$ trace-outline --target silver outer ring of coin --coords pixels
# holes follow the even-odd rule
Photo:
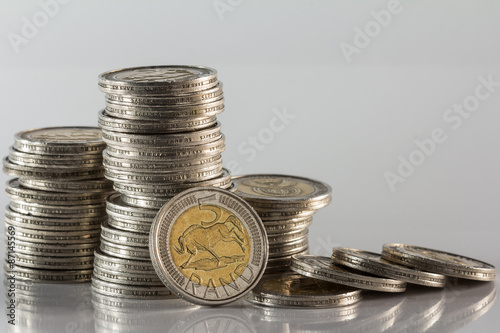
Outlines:
[[[333,253],[331,258],[335,263],[368,273],[380,276],[415,284],[431,287],[438,287],[443,288],[446,284],[446,278],[444,275],[426,272],[391,263],[382,259],[380,254],[349,248],[338,247],[333,249]]]
[[[198,130],[212,126],[217,122],[216,117],[202,117],[179,121],[175,119],[173,120],[168,119],[152,120],[136,120],[117,118],[110,116],[104,108],[98,114],[98,124],[100,128],[115,132],[126,133],[144,134],[151,133],[159,133],[164,134]]]
[[[125,68],[108,71],[98,75],[98,79],[100,90],[106,92],[102,89],[109,89],[114,95],[122,92],[126,94],[135,94],[138,88],[152,94],[157,91],[161,94],[165,94],[172,90],[179,90],[182,92],[194,92],[206,89],[206,82],[217,82],[217,71],[213,68],[202,66],[168,65],[162,65],[158,66],[149,66]],[[197,70],[199,74],[180,80],[171,79],[159,80],[140,80],[140,76],[137,80],[120,80],[117,76],[124,73],[157,70],[179,70],[183,71],[190,70]]]
[[[147,247],[135,247],[122,245],[109,242],[105,239],[101,239],[100,249],[103,253],[121,258],[135,260],[150,260],[150,255]]]
[[[78,130],[94,131],[96,135],[99,134],[99,128],[95,127],[50,127],[46,128],[40,128],[19,132],[15,134],[13,147],[17,150],[22,152],[31,153],[57,155],[96,154],[100,154],[105,145],[102,139],[95,140],[75,141],[33,139],[28,137],[34,133],[42,131],[57,131],[61,130],[65,131]]]
[[[196,145],[217,140],[221,138],[221,125],[219,121],[216,124],[210,127],[196,131],[190,132],[163,134],[152,134],[146,135],[121,133],[112,131],[102,130],[103,139],[108,145],[112,145],[130,147],[137,147],[142,148],[145,146],[168,146],[179,145],[183,146],[188,145]]]
[[[432,249],[421,247],[402,244],[390,243],[383,246],[382,258],[386,260],[407,266],[447,276],[482,281],[494,281],[496,276],[496,268],[492,265],[475,259],[460,255]],[[425,254],[425,252],[434,254],[438,256],[450,257],[449,261],[445,259],[440,260]],[[470,265],[468,266],[462,263],[455,263],[450,260],[472,262],[475,266]]]
[[[91,280],[92,273],[92,269],[71,271],[60,271],[41,269],[34,269],[22,267],[15,265],[12,269],[7,262],[4,267],[5,272],[9,273],[14,273],[16,278],[20,280],[37,282],[50,283],[78,283],[87,282]]]
[[[128,285],[147,286],[160,287],[164,287],[163,283],[159,279],[156,274],[152,275],[148,275],[144,273],[136,274],[129,272],[120,272],[114,271],[97,266],[94,266],[94,276],[103,281],[106,281],[112,283]]]
[[[193,146],[173,147],[152,147],[139,149],[126,147],[122,148],[111,146],[106,147],[108,155],[118,158],[121,158],[133,160],[142,160],[165,161],[169,159],[173,159],[178,160],[183,159],[195,159],[202,158],[213,155],[220,154],[225,150],[225,138],[223,134],[221,139],[211,142]]]
[[[135,120],[159,120],[171,123],[178,123],[180,127],[182,122],[189,123],[183,126],[187,126],[192,121],[196,119],[204,119],[214,117],[223,112],[225,108],[224,97],[214,102],[187,106],[183,107],[167,108],[163,108],[155,106],[135,106],[131,107],[125,106],[121,106],[107,105],[104,112],[109,116],[122,119]]]
[[[267,238],[264,227],[257,214],[249,204],[231,192],[211,187],[202,187],[187,190],[174,197],[159,211],[153,223],[150,234],[150,252],[153,265],[158,275],[163,282],[176,295],[193,303],[204,305],[220,305],[229,303],[244,296],[244,291],[251,290],[259,281],[265,270],[268,257],[268,249]],[[241,277],[249,267],[234,281],[244,290],[232,295],[222,287],[216,287],[220,296],[224,292],[227,297],[220,299],[208,299],[204,296],[193,295],[184,290],[183,286],[189,281],[174,265],[168,247],[164,249],[163,237],[170,239],[170,230],[180,214],[187,209],[203,203],[210,205],[213,199],[222,207],[235,214],[240,221],[245,224],[250,237],[252,254],[250,258],[248,266],[252,265],[257,272],[253,274],[255,280],[248,282],[244,281]],[[246,218],[241,217],[244,211]]]
[[[285,276],[292,276],[297,278],[310,279],[312,278],[302,276],[296,273],[286,273],[284,274],[273,274],[264,276],[258,285],[249,292],[245,297],[247,301],[253,304],[275,307],[296,308],[325,308],[347,306],[355,303],[361,300],[361,290],[348,287],[340,286],[337,288],[345,290],[342,292],[332,292],[331,294],[317,295],[307,295],[300,296],[288,295],[277,293],[273,293],[262,288],[261,284],[271,280],[275,280]]]
[[[248,194],[240,191],[236,193],[253,204],[265,205],[269,203],[276,204],[292,205],[293,204],[314,204],[314,202],[319,202],[330,199],[332,194],[332,189],[328,184],[315,180],[307,178],[295,176],[274,174],[253,174],[251,175],[245,175],[234,177],[233,179],[239,186],[241,182],[246,180],[258,178],[283,179],[287,179],[299,181],[306,183],[314,188],[314,192],[310,194],[302,196],[293,197],[283,196],[285,197],[273,196],[269,196]]]
[[[72,244],[46,244],[30,242],[24,241],[17,239],[15,243],[15,251],[19,253],[25,254],[29,254],[37,256],[64,257],[73,257],[90,256],[94,254],[95,249],[97,249],[99,245],[99,242],[92,243]]]
[[[29,167],[49,168],[58,166],[67,167],[71,166],[76,167],[99,167],[102,163],[102,157],[100,154],[78,155],[42,155],[16,151],[12,146],[9,149],[9,159],[12,163]]]
[[[127,246],[134,246],[141,247],[148,246],[149,240],[149,235],[147,235],[131,232],[123,231],[109,226],[107,222],[103,222],[101,229],[101,238],[113,243],[115,243]]]
[[[96,277],[92,275],[92,282],[91,286],[92,290],[100,294],[109,296],[129,298],[144,299],[155,299],[176,298],[165,286],[158,287],[138,286],[135,285],[133,286],[121,284],[111,283],[103,281]]]
[[[115,257],[102,252],[98,247],[95,251],[94,265],[111,270],[115,270],[121,272],[144,273],[151,275],[156,273],[150,260],[134,260]]]
[[[51,192],[34,190],[21,185],[18,179],[12,179],[7,182],[5,189],[8,196],[14,200],[36,203],[47,203],[61,205],[81,205],[98,204],[105,201],[107,194],[105,193],[92,192],[84,193],[78,193],[72,194]]]
[[[203,187],[211,186],[223,188],[230,186],[231,182],[231,174],[229,170],[222,168],[222,175],[218,177],[204,181],[194,183],[160,184],[162,185],[154,184],[149,184],[145,185],[141,184],[131,184],[118,182],[114,184],[115,189],[130,196],[141,196],[145,197],[154,196],[158,196],[162,197],[169,196],[174,196],[185,190],[194,187],[192,186]]]
[[[4,173],[10,176],[23,178],[44,179],[49,179],[82,180],[100,178],[104,175],[104,167],[96,168],[65,168],[67,169],[59,168],[40,168],[28,167],[15,164],[9,161],[8,157],[5,157],[3,161],[3,169]]]
[[[310,255],[295,255],[292,259],[291,269],[296,272],[303,275],[331,282],[349,286],[356,288],[392,293],[403,292],[406,290],[406,282],[391,279],[374,277],[351,273],[333,265],[333,263],[330,258],[326,257]]]
[[[33,179],[19,178],[19,181],[22,186],[33,189],[51,192],[80,193],[83,192],[98,192],[107,191],[108,193],[112,192],[112,182],[104,178],[81,181],[61,181],[56,179],[52,180],[42,179]]]

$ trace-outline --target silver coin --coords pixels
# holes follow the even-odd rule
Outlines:
[[[357,302],[361,299],[361,290],[332,283],[304,276],[294,273],[284,273],[264,276],[256,287],[246,296],[246,300],[254,304],[275,307],[298,308],[324,308],[345,306],[353,304]]]
[[[274,246],[275,245],[292,243],[295,241],[297,241],[307,237],[308,233],[308,229],[300,229],[289,232],[286,232],[278,234],[268,234],[268,242],[270,246]]]
[[[56,168],[38,168],[19,165],[13,163],[6,157],[3,161],[3,172],[9,176],[36,179],[81,180],[101,178],[104,174],[104,168],[101,167],[97,168],[64,168],[60,167]]]
[[[158,94],[165,95],[180,92],[196,92],[209,89],[217,84],[217,74],[216,70],[208,67],[196,66],[186,66],[168,65],[166,66],[154,66],[129,68],[114,70],[103,73],[98,77],[100,90],[106,93],[117,94],[140,95]]]
[[[130,272],[119,272],[107,269],[95,265],[93,274],[97,278],[103,281],[105,281],[118,284],[144,286],[149,286],[164,287],[161,281],[156,274],[148,275],[143,272],[139,274],[135,274]]]
[[[34,203],[30,203],[22,201],[17,201],[11,200],[9,206],[14,211],[23,214],[30,214],[34,216],[47,217],[101,217],[105,215],[106,209],[104,204],[85,205],[75,206],[69,206],[45,205]]]
[[[483,281],[491,281],[495,280],[496,274],[496,268],[492,265],[475,259],[460,255],[432,249],[421,247],[402,244],[385,244],[383,247],[382,258],[386,260],[426,271],[449,276],[467,279]]]
[[[4,270],[9,274],[14,274],[16,279],[26,281],[40,282],[47,283],[78,283],[87,282],[91,280],[92,273],[92,269],[68,271],[58,270],[36,269],[26,268],[14,265],[12,266],[7,266],[7,263],[5,267],[4,265]]]
[[[56,205],[61,205],[65,206],[70,205],[85,205],[104,203],[107,195],[107,192],[101,193],[96,192],[80,193],[76,193],[72,194],[42,191],[29,189],[21,185],[18,179],[11,179],[6,185],[6,192],[11,200],[18,201],[22,201],[30,203],[34,203]]]
[[[311,225],[313,220],[312,217],[308,217],[304,218],[287,220],[267,221],[263,221],[267,234],[271,235],[284,233],[307,229]]]
[[[221,139],[209,143],[185,147],[165,147],[159,148],[152,147],[139,149],[126,147],[120,148],[112,146],[107,146],[107,153],[112,156],[119,158],[134,160],[166,161],[170,159],[180,160],[181,159],[196,159],[221,154],[225,149],[224,134]]]
[[[216,123],[216,117],[199,117],[186,120],[169,119],[149,120],[134,120],[111,117],[107,110],[114,110],[114,113],[118,112],[116,106],[108,106],[105,110],[101,110],[98,114],[98,124],[100,128],[110,131],[125,133],[145,134],[150,133],[175,133],[187,131],[192,131],[206,128],[212,126]]]
[[[62,181],[55,179],[51,180],[45,179],[33,179],[19,178],[19,182],[22,186],[33,189],[52,192],[78,193],[85,192],[111,192],[113,186],[112,182],[104,178],[80,181],[70,181],[66,180]]]
[[[76,155],[44,155],[20,152],[11,147],[9,149],[9,159],[12,163],[29,167],[47,168],[60,166],[63,167],[83,168],[100,167],[102,163],[102,157],[100,154]]]
[[[7,205],[5,212],[5,219],[7,223],[16,227],[20,227],[30,229],[51,231],[49,230],[58,231],[77,231],[99,229],[105,218],[101,217],[91,217],[69,218],[67,219],[58,217],[52,218],[41,217],[23,214],[18,213],[12,210]]]
[[[164,106],[193,105],[205,103],[212,103],[222,98],[223,92],[223,84],[219,81],[215,87],[195,93],[185,94],[178,94],[170,96],[162,95],[151,95],[147,96],[133,95],[106,94],[105,99],[107,104],[111,104],[131,106]]]
[[[114,218],[119,218],[126,219],[132,221],[152,221],[156,215],[158,210],[139,208],[128,205],[123,202],[119,193],[116,193],[108,197],[107,202],[106,210],[109,215],[113,215]]]
[[[172,199],[160,210],[153,224],[150,235],[150,248],[153,265],[161,280],[175,293],[180,297],[198,304],[216,305],[228,303],[241,297],[250,289],[255,286],[264,272],[267,259],[267,238],[262,223],[253,209],[244,201],[230,192],[219,189],[205,187],[191,189],[183,192]],[[195,254],[205,252],[210,257],[197,257]],[[220,247],[215,246],[220,243]]]
[[[332,259],[335,263],[361,271],[379,276],[395,279],[409,283],[422,285],[432,287],[445,287],[446,283],[446,277],[443,275],[421,271],[392,263],[381,258],[380,254],[360,250],[338,247],[333,249]]]
[[[148,246],[149,240],[149,236],[137,233],[124,231],[111,227],[105,222],[104,222],[101,229],[101,238],[110,242],[128,246],[136,246],[141,247]]]
[[[300,274],[310,277],[357,288],[385,292],[390,292],[394,293],[399,292],[404,292],[406,289],[406,283],[401,281],[391,279],[375,277],[358,274],[351,272],[333,264],[330,258],[320,256],[308,255],[295,255],[292,259],[291,269]]]
[[[296,220],[300,219],[311,218],[316,212],[316,210],[301,210],[289,211],[275,210],[273,211],[270,210],[266,211],[262,211],[258,212],[259,215],[264,223],[269,222],[287,220]]]
[[[95,256],[94,265],[110,270],[124,272],[142,273],[146,273],[149,275],[156,274],[152,264],[150,260],[135,260],[120,258],[103,253],[100,249],[96,249]]]
[[[40,269],[63,270],[82,270],[91,269],[93,266],[94,256],[62,257],[57,256],[53,257],[38,256],[34,255],[24,254],[18,252],[14,252],[12,255],[15,261],[15,265],[29,268]]]
[[[14,148],[19,151],[31,153],[57,155],[92,154],[100,154],[105,146],[99,128],[93,127],[52,127],[48,128],[44,128],[29,130],[17,133],[15,136]]]
[[[308,240],[307,236],[306,236],[289,243],[281,244],[274,244],[269,246],[269,258],[281,257],[296,254],[302,252],[308,248]]]
[[[107,144],[109,146],[115,146],[136,147],[143,148],[144,146],[151,147],[176,146],[182,146],[197,145],[214,141],[220,140],[222,136],[221,131],[221,125],[217,122],[214,126],[204,129],[198,131],[177,133],[163,134],[151,134],[147,135],[131,134],[109,131],[103,129],[102,133],[103,139]]]
[[[218,168],[222,169],[222,160],[219,156],[219,158],[213,161],[202,164],[193,165],[188,167],[176,167],[178,168],[169,167],[159,168],[159,165],[155,165],[156,169],[150,170],[142,168],[136,169],[129,169],[117,168],[110,166],[106,166],[106,169],[114,173],[131,174],[135,174],[148,175],[152,174],[169,175],[176,174],[193,173],[206,171],[214,168]],[[207,158],[203,160],[208,160]]]
[[[101,280],[93,275],[92,280],[92,290],[98,293],[109,296],[129,298],[144,299],[154,299],[177,298],[164,286],[155,287],[145,286],[131,286],[120,284],[112,283]]]
[[[100,242],[76,244],[48,244],[29,242],[17,239],[12,250],[19,253],[37,256],[62,257],[78,257],[91,256],[94,254],[94,250],[98,248]]]
[[[181,107],[164,107],[164,108],[156,106],[139,106],[107,105],[105,111],[107,115],[121,119],[138,120],[154,120],[165,121],[165,123],[179,123],[179,126],[188,126],[194,120],[199,119],[213,118],[224,111],[225,106],[223,97],[215,102],[192,105]],[[181,125],[182,122],[186,123],[185,125]]]
[[[120,230],[127,231],[144,234],[149,234],[151,227],[153,219],[141,221],[142,220],[133,220],[116,216],[112,214],[108,214],[108,218],[107,221],[109,225],[115,228]]]
[[[110,242],[104,239],[101,239],[100,250],[104,253],[114,256],[126,259],[139,260],[150,260],[149,252],[147,247],[135,247],[123,245],[118,244]]]
[[[46,231],[30,229],[14,226],[15,230],[15,239],[28,242],[48,244],[72,244],[93,243],[99,241],[100,229],[76,231]],[[6,230],[11,225],[6,220],[5,225]]]
[[[171,197],[167,198],[147,198],[145,197],[141,198],[130,196],[127,195],[122,193],[122,201],[129,205],[142,208],[156,209],[158,210],[167,202],[171,199]]]

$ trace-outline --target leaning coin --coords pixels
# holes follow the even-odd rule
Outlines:
[[[333,264],[330,258],[320,256],[308,255],[297,255],[292,258],[291,270],[303,275],[331,282],[349,286],[357,288],[385,292],[404,292],[406,289],[406,283],[401,281],[391,279],[368,276],[354,273]]]
[[[91,154],[100,154],[105,147],[105,143],[103,142],[100,129],[95,127],[49,127],[30,130],[20,132],[15,135],[15,141],[13,147],[17,150],[22,152],[42,154],[57,155]]]
[[[246,300],[254,304],[275,307],[298,308],[324,308],[344,306],[353,304],[357,302],[361,299],[361,290],[304,276],[294,273],[285,273],[264,276],[256,287],[245,296]]]
[[[92,290],[98,293],[110,296],[129,298],[144,299],[144,298],[151,299],[155,299],[176,298],[168,289],[163,286],[154,287],[152,286],[142,286],[132,285],[134,286],[113,283],[107,282],[93,276],[92,279]]]
[[[238,183],[238,189],[237,194],[249,201],[263,207],[269,203],[286,206],[301,205],[296,208],[303,208],[302,205],[309,206],[323,206],[329,203],[331,199],[331,187],[325,183],[318,181],[301,177],[284,175],[262,174],[256,174],[254,175],[246,175],[232,178],[234,182]]]
[[[409,283],[433,287],[445,287],[446,281],[446,276],[439,274],[431,273],[410,268],[389,262],[381,258],[380,254],[359,250],[341,247],[333,248],[332,260],[337,264],[349,267],[361,271],[379,276],[395,279]]]
[[[150,235],[150,249],[152,261],[156,271],[165,285],[180,297],[197,304],[208,305],[217,305],[229,303],[241,297],[256,285],[264,272],[268,255],[267,237],[263,225],[258,216],[249,204],[231,192],[215,188],[204,187],[191,189],[181,193],[169,201],[158,213],[153,223]]]
[[[493,265],[474,259],[465,256],[427,248],[402,244],[385,244],[383,247],[382,258],[389,261],[415,268],[448,276],[481,281],[491,281],[495,280],[496,274],[496,269]]]

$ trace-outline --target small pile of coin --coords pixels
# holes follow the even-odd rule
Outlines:
[[[325,183],[310,179],[295,176],[279,175],[256,174],[234,177],[233,181],[237,184],[236,194],[245,199],[256,211],[264,224],[267,233],[269,246],[269,256],[266,273],[275,273],[285,271],[290,267],[292,255],[308,253],[308,227],[312,224],[313,214],[331,202],[331,188]]]
[[[382,254],[341,247],[334,248],[332,258],[310,255],[293,255],[291,269],[295,273],[287,273],[279,275],[270,275],[262,280],[245,298],[250,302],[256,304],[274,307],[296,307],[301,308],[341,306],[352,304],[360,299],[359,290],[369,290],[381,292],[398,293],[406,291],[407,284],[414,284],[429,287],[444,288],[449,277],[480,281],[494,281],[496,276],[496,268],[490,264],[471,258],[438,250],[401,244],[384,244]],[[324,283],[332,283],[328,288]],[[352,298],[357,290],[357,296]]]
[[[99,293],[128,297],[169,297],[170,293],[157,277],[152,266],[148,248],[148,235],[154,218],[159,209],[175,195],[191,187],[208,186],[227,188],[232,186],[230,172],[222,168],[221,154],[225,148],[224,136],[216,116],[224,110],[224,101],[221,82],[217,80],[217,72],[212,68],[191,66],[155,66],[122,69],[107,72],[99,75],[99,89],[105,93],[106,108],[99,113],[99,123],[106,146],[103,155],[105,177],[114,182],[114,189],[119,193],[109,197],[107,203],[108,221],[103,225],[100,250],[96,254],[93,286]]]
[[[101,223],[106,220],[105,200],[107,196],[112,190],[111,183],[103,177],[102,152],[105,147],[99,128],[89,127],[53,127],[25,131],[15,134],[15,141],[3,163],[3,170],[8,175],[18,177],[9,181],[6,186],[6,192],[11,201],[5,212],[5,224],[7,236],[7,270],[16,273],[16,278],[27,280],[50,282],[82,282],[90,280],[94,256],[94,249],[98,247]]]

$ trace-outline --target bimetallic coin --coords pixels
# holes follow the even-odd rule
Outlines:
[[[98,293],[109,296],[142,299],[146,298],[151,299],[155,299],[176,298],[165,286],[160,286],[156,287],[152,286],[139,286],[135,285],[131,286],[120,284],[112,283],[101,280],[93,275],[92,280],[92,290]]]
[[[344,306],[353,304],[357,302],[361,299],[361,290],[304,276],[294,273],[285,273],[264,276],[256,287],[245,296],[246,300],[254,304],[275,307],[298,308],[324,308]]]
[[[106,145],[102,140],[100,129],[93,127],[52,127],[50,128],[43,128],[30,130],[17,133],[15,136],[14,148],[19,151],[31,153],[57,155],[92,154],[100,154]]]
[[[300,177],[283,175],[277,175],[258,174],[254,175],[249,175],[234,177],[233,181],[237,183],[239,187],[237,193],[243,198],[264,208],[266,204],[281,205],[285,207],[296,205],[300,209],[304,205],[309,205],[313,206],[317,203],[328,203],[331,199],[331,189],[329,185],[315,180]]]
[[[404,292],[406,289],[406,283],[401,281],[384,278],[373,277],[354,273],[333,264],[330,258],[320,256],[308,255],[295,255],[292,259],[291,269],[296,272],[302,275],[327,281],[357,288],[385,292]]]
[[[474,259],[465,256],[427,248],[401,244],[385,244],[383,247],[382,258],[386,260],[414,268],[448,276],[481,281],[491,281],[495,280],[496,274],[496,269],[493,265]]]
[[[99,89],[105,93],[116,94],[139,95],[150,95],[159,94],[163,95],[196,92],[212,88],[218,83],[216,70],[208,67],[198,66],[188,66],[166,65],[164,66],[153,66],[128,68],[109,71],[99,75]]]
[[[264,272],[268,255],[267,237],[263,225],[255,211],[244,201],[230,192],[215,188],[204,187],[191,189],[181,193],[172,199],[160,210],[153,223],[150,235],[150,249],[153,265],[160,279],[178,296],[194,303],[205,305],[217,305],[229,303],[241,297],[255,286]]]
[[[359,250],[341,247],[333,248],[332,260],[337,264],[349,267],[361,271],[379,276],[395,279],[409,283],[433,287],[445,287],[447,278],[443,275],[421,271],[392,263],[381,258],[380,254]]]

